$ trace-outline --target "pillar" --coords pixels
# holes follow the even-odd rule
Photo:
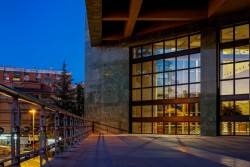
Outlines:
[[[18,157],[20,156],[20,109],[18,105],[18,98],[13,98],[13,102],[11,106],[11,158]],[[11,166],[18,167],[20,166],[20,158],[17,158],[12,160],[12,164],[17,164]]]
[[[218,63],[217,52],[217,30],[215,26],[214,27],[212,22],[211,25],[209,25],[201,31],[201,94],[200,100],[201,122],[201,135],[206,136],[214,136],[218,135],[219,130],[219,123],[217,110],[218,108],[218,97],[217,70]]]

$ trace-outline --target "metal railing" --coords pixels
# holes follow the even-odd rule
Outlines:
[[[81,141],[93,132],[93,123],[84,120],[83,118],[52,105],[26,94],[1,84],[0,85],[0,95],[5,96],[11,99],[8,103],[11,102],[10,107],[10,111],[5,113],[10,115],[10,120],[8,120],[10,125],[10,147],[11,145],[10,157],[0,160],[0,167],[9,166],[20,166],[20,163],[32,159],[32,158],[40,156],[40,166],[46,165],[50,166],[47,154],[50,150],[54,149],[54,153],[55,157],[60,157],[62,151],[66,151],[71,148],[74,147]],[[21,115],[24,113],[20,107],[23,103],[32,105],[39,109],[39,127],[37,131],[37,136],[39,136],[39,149],[35,149],[33,144],[33,151],[22,153],[20,147],[20,142],[21,134],[24,130],[21,127]],[[48,145],[47,136],[47,132],[49,128],[53,136],[54,143]],[[34,145],[34,141],[35,143],[34,134],[34,114],[33,117],[33,134],[32,139]],[[2,131],[4,130],[0,123],[0,127]],[[50,120],[46,115],[51,115]],[[1,105],[0,107],[0,113],[1,111]]]

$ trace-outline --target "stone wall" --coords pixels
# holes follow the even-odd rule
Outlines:
[[[219,128],[218,121],[217,108],[218,98],[217,71],[217,58],[216,35],[216,27],[211,25],[209,25],[201,31],[201,95],[200,100],[201,122],[201,135],[208,136],[216,136],[218,132],[218,126]]]
[[[129,130],[129,48],[117,47],[91,47],[90,40],[88,28],[86,28],[85,58],[85,97],[85,118],[89,120],[104,124],[113,127],[125,130]]]

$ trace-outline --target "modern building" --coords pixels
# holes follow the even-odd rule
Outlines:
[[[188,1],[182,0],[172,1],[160,0],[156,1],[148,0],[86,0],[87,19],[86,34],[86,45],[85,54],[86,58],[85,103],[85,118],[95,121],[120,129],[126,130],[131,133],[166,134],[183,134],[187,135],[198,134],[210,136],[223,135],[250,135],[250,116],[249,105],[250,101],[249,66],[249,48],[250,0],[192,0]]]

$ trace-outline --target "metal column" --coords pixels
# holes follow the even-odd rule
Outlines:
[[[74,120],[74,135],[75,137],[74,140],[76,146],[78,143],[78,122],[76,117]]]
[[[17,164],[11,166],[18,167],[20,166],[20,157],[19,159],[20,153],[20,110],[18,106],[18,98],[13,98],[13,102],[11,108],[11,158],[15,158],[12,160],[12,164]],[[14,157],[18,157],[16,158]]]
[[[60,152],[61,153],[59,145],[59,133],[60,119],[58,111],[57,113],[56,111],[54,120],[55,124],[55,129],[54,133],[55,143],[55,157],[59,157]]]
[[[64,151],[66,151],[68,147],[68,116],[66,115],[64,115]]]
[[[83,122],[84,121],[80,120],[80,133],[81,133],[80,138],[81,142],[84,138],[83,127]]]
[[[43,150],[40,155],[40,167],[44,166],[43,165],[44,160],[46,163],[46,165],[50,166],[46,153],[46,121],[45,108],[43,105],[41,108],[39,122],[40,120],[40,138],[39,136],[40,149],[44,149]]]
[[[74,124],[73,119],[74,118],[70,117],[70,147],[73,147],[74,145],[74,136],[73,132]]]

